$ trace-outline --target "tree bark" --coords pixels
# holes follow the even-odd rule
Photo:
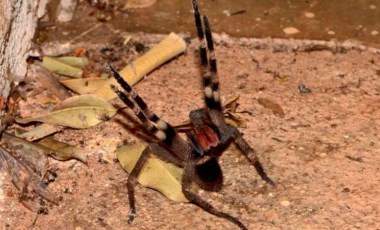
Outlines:
[[[44,0],[5,0],[0,2],[0,97],[6,97],[9,95],[11,83],[17,83],[24,78],[27,70],[27,65],[26,61],[28,54],[36,28],[38,18],[37,14],[43,12],[45,7],[46,1]]]

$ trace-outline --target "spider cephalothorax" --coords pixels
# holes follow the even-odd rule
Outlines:
[[[206,109],[198,109],[190,112],[189,116],[191,124],[191,130],[187,132],[187,136],[192,143],[197,153],[201,156],[210,155],[213,149],[219,146],[221,142],[220,138],[220,134],[218,129],[212,122],[211,118],[208,113]]]
[[[118,90],[116,86],[112,86],[113,90],[117,93],[119,97],[128,107],[132,109],[138,118],[143,124],[151,137],[155,138],[157,142],[149,143],[148,147],[144,150],[142,154],[128,178],[128,193],[131,211],[130,212],[128,222],[132,222],[136,214],[134,192],[134,187],[136,184],[137,178],[148,158],[152,154],[163,160],[174,164],[184,169],[182,184],[182,189],[185,196],[188,200],[203,209],[214,215],[228,220],[237,225],[242,229],[247,229],[237,218],[218,210],[204,200],[197,194],[190,190],[191,183],[195,181],[201,188],[214,191],[221,188],[222,180],[222,172],[218,162],[218,158],[229,144],[234,142],[240,150],[250,161],[262,179],[272,185],[274,184],[264,171],[262,166],[255,152],[242,136],[244,135],[236,128],[229,125],[225,122],[221,105],[219,91],[219,81],[217,71],[217,67],[211,31],[207,17],[203,17],[204,26],[202,26],[202,21],[198,9],[197,0],[192,0],[196,28],[198,37],[200,41],[200,55],[204,90],[205,108],[203,108],[191,111],[189,116],[191,124],[191,129],[186,133],[188,138],[185,141],[170,124],[164,121],[151,111],[143,100],[119,74],[110,65],[109,67],[113,76],[118,82],[125,92]]]

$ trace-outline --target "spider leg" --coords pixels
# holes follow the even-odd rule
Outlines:
[[[244,155],[248,157],[248,158],[251,162],[262,179],[266,182],[271,185],[275,185],[273,181],[268,177],[263,168],[261,162],[260,162],[256,153],[254,149],[250,147],[250,146],[244,138],[240,135],[240,136],[234,139],[234,141],[239,148],[243,153]]]
[[[120,85],[125,91],[125,93],[120,91],[116,87],[111,85],[111,88],[117,93],[120,98],[127,106],[131,108],[139,119],[144,125],[150,134],[155,137],[160,145],[165,147],[172,155],[182,161],[189,158],[191,154],[191,150],[188,145],[188,144],[175,130],[170,124],[161,119],[154,113],[150,110],[145,102],[119,74],[110,64],[108,67],[110,70],[113,77],[117,80]]]
[[[152,124],[151,124],[147,118],[141,110],[142,109],[137,108],[133,102],[128,98],[128,96],[118,89],[115,85],[111,85],[112,90],[113,90],[124,103],[126,105],[133,110],[133,111],[138,118],[143,124],[146,129],[149,133],[154,135],[158,131],[156,127]]]
[[[207,106],[211,109],[216,109],[220,111],[221,111],[221,106],[219,90],[219,79],[217,71],[217,64],[214,46],[210,25],[207,16],[204,16],[203,18],[205,29],[205,33],[208,51],[209,53],[209,65],[210,77],[210,81],[206,82],[205,83],[205,90],[206,102]]]
[[[185,196],[190,202],[194,204],[213,215],[214,215],[218,217],[223,218],[235,224],[244,230],[247,230],[247,227],[235,217],[232,216],[228,214],[218,210],[210,204],[204,200],[198,195],[196,193],[192,192],[190,188],[195,174],[194,170],[196,165],[192,165],[194,164],[190,162],[185,166],[184,171],[182,183],[182,189]]]
[[[163,161],[172,163],[180,167],[184,166],[183,162],[179,160],[175,157],[169,152],[157,144],[153,143],[146,148],[144,150],[134,167],[129,176],[127,182],[128,196],[129,200],[130,210],[128,217],[128,223],[131,224],[136,216],[136,209],[134,192],[134,188],[137,183],[137,179],[141,172],[145,164],[152,154],[156,156]]]
[[[131,224],[136,214],[135,200],[134,193],[134,188],[137,182],[137,179],[144,165],[149,158],[150,155],[153,154],[162,160],[176,165],[183,168],[185,160],[190,158],[191,154],[191,149],[188,144],[188,143],[183,140],[170,124],[161,119],[149,109],[147,105],[144,101],[132,88],[117,72],[110,64],[109,67],[112,75],[126,92],[119,91],[116,86],[111,85],[111,87],[114,91],[125,104],[134,111],[135,114],[144,125],[149,133],[157,139],[159,143],[151,143],[143,152],[130,174],[128,178],[127,184],[130,207],[130,211],[128,221]]]
[[[204,98],[206,106],[214,123],[222,130],[226,129],[227,127],[223,116],[219,90],[219,80],[217,70],[217,64],[213,40],[210,25],[207,16],[203,16],[204,27],[204,31],[203,29],[201,17],[198,9],[197,0],[192,1],[194,11],[195,25],[196,25],[197,33],[200,43],[199,47],[203,80],[204,92]],[[207,51],[210,54],[208,59]]]
[[[213,122],[223,134],[221,142],[225,144],[232,139],[243,153],[243,154],[247,156],[263,180],[272,185],[274,185],[273,181],[267,176],[254,150],[249,145],[242,136],[242,135],[237,129],[226,124],[223,114],[221,106],[219,90],[219,79],[217,69],[217,64],[213,40],[210,25],[207,17],[203,16],[204,28],[204,32],[200,15],[198,9],[197,0],[192,1],[194,11],[195,25],[196,25],[198,37],[200,41],[200,55],[204,86],[204,90],[205,102],[211,118]],[[207,49],[209,54],[209,58],[207,58]]]
[[[221,139],[222,145],[227,145],[232,139],[234,142],[241,151],[250,161],[255,168],[261,178],[267,183],[271,185],[275,185],[273,181],[268,177],[260,161],[259,160],[255,150],[253,149],[243,137],[242,133],[236,128],[232,126],[228,126],[227,130],[224,134]]]
[[[124,90],[125,90],[126,94],[119,90],[115,86],[111,85],[111,87],[119,97],[127,106],[131,108],[150,133],[155,136],[158,141],[163,143],[169,146],[172,144],[174,138],[178,136],[174,128],[168,123],[161,119],[154,113],[150,110],[145,102],[132,88],[119,74],[111,65],[108,65],[112,75],[117,81]]]
[[[128,178],[127,182],[128,196],[130,208],[130,211],[128,217],[128,222],[130,225],[133,221],[136,215],[136,208],[135,204],[134,187],[135,187],[137,183],[137,179],[143,167],[149,158],[151,153],[150,148],[148,147],[144,149],[144,150],[140,157],[136,163]]]

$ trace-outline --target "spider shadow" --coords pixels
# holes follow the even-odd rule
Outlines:
[[[138,120],[131,114],[125,110],[124,109],[128,107],[124,107],[119,109],[118,114],[122,115],[124,117],[122,118],[115,118],[115,122],[119,124],[124,128],[130,132],[134,136],[141,140],[142,140],[148,143],[151,142],[156,142],[156,139],[149,134],[145,127],[141,124],[139,120]]]

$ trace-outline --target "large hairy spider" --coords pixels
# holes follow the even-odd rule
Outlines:
[[[222,172],[218,163],[218,159],[229,144],[233,141],[241,151],[250,161],[262,179],[269,184],[274,185],[273,181],[267,176],[255,152],[243,137],[243,134],[236,128],[227,124],[224,119],[220,100],[219,87],[219,82],[213,41],[210,26],[206,16],[203,17],[204,29],[202,23],[196,0],[192,0],[192,4],[194,11],[195,23],[200,44],[200,55],[203,79],[205,108],[198,109],[191,111],[189,115],[191,124],[191,130],[186,132],[187,140],[184,140],[170,124],[164,121],[151,111],[143,100],[119,74],[109,64],[109,68],[113,76],[118,82],[125,92],[118,90],[115,86],[111,86],[125,104],[134,111],[135,114],[143,124],[150,136],[156,139],[158,142],[151,142],[143,152],[129,176],[127,183],[130,207],[128,223],[132,222],[136,214],[134,191],[138,176],[149,157],[152,154],[163,160],[174,164],[184,169],[184,173],[182,183],[182,189],[185,196],[189,201],[215,216],[226,219],[237,225],[242,229],[248,229],[237,218],[218,210],[195,193],[190,190],[190,186],[192,182],[196,182],[202,189],[214,191],[221,189],[222,179]]]

